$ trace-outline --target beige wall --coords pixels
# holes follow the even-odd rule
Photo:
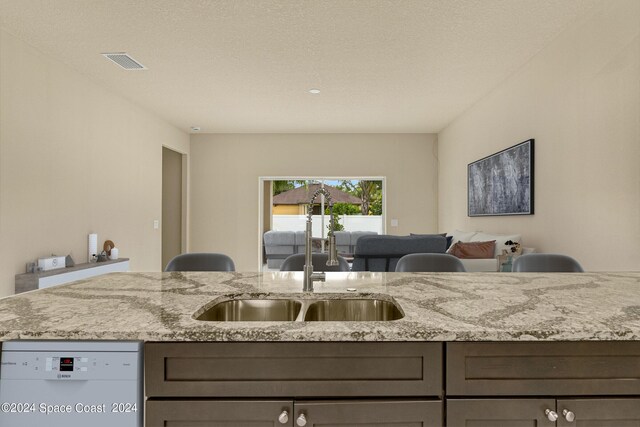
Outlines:
[[[640,2],[636,0],[610,1],[587,18],[573,25],[518,72],[470,109],[439,134],[439,229],[443,231],[457,228],[490,232],[522,232],[525,245],[547,252],[559,252],[573,255],[589,270],[640,270]],[[468,163],[529,138],[536,138],[535,193],[535,215],[519,217],[468,218],[466,203],[466,167]]]
[[[260,176],[385,176],[387,180],[387,233],[392,234],[407,234],[411,232],[432,232],[436,230],[437,198],[437,175],[435,159],[436,137],[430,134],[203,134],[191,136],[191,251],[225,252],[235,260],[237,269],[255,271],[258,267],[258,194]],[[399,220],[399,227],[389,227],[391,217]]]
[[[53,253],[65,255],[71,252],[76,262],[86,262],[88,232],[98,233],[100,247],[105,239],[112,239],[119,246],[121,257],[131,257],[131,269],[139,271],[158,271],[161,261],[161,230],[153,230],[153,219],[161,220],[161,194],[162,144],[184,153],[189,152],[189,136],[124,99],[114,95],[67,67],[44,55],[7,33],[0,31],[0,296],[13,294],[14,274],[24,272],[26,262]]]

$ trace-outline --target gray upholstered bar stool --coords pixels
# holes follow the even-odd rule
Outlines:
[[[327,266],[326,263],[329,255],[325,253],[314,253],[312,256],[312,263],[314,267],[314,271],[321,272],[346,272],[350,271],[349,265],[345,258],[338,256],[338,260],[339,264],[336,266]],[[286,258],[283,262],[280,268],[280,271],[302,271],[305,263],[305,254],[295,254]]]
[[[235,271],[235,266],[233,261],[228,255],[217,253],[185,253],[175,257],[169,262],[165,268],[164,272],[179,271]]]
[[[520,256],[513,261],[512,272],[582,272],[584,271],[580,264],[574,259],[568,256],[559,254],[554,254],[534,253]]]
[[[415,254],[408,254],[399,259],[395,271],[398,272],[464,272],[466,271],[461,261],[456,257],[452,255],[439,253],[417,253]]]

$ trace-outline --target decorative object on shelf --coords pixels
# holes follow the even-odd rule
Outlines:
[[[114,242],[110,240],[106,240],[103,245],[103,250],[109,257],[111,254],[111,250],[116,247],[115,246]]]
[[[103,251],[98,254],[97,257],[96,262],[104,262],[108,261],[108,257],[106,251],[103,250]]]
[[[54,270],[54,269],[65,268],[65,258],[63,255],[62,257],[53,255],[45,258],[38,258],[38,268],[43,271]]]
[[[512,272],[513,261],[514,262],[516,258],[520,256],[523,251],[517,243],[519,252],[515,252],[511,253],[506,250],[502,250],[502,254],[498,256],[499,271],[504,272]],[[515,248],[515,244],[512,248],[513,249]]]
[[[468,216],[525,215],[534,214],[534,139],[530,139],[472,163],[468,164]]]
[[[505,255],[504,257],[504,261],[500,263],[500,271],[503,272],[510,272],[512,271],[513,261],[513,256],[509,255]]]
[[[115,247],[113,247],[110,252],[109,259],[113,260],[117,260],[119,256],[119,249]]]
[[[35,273],[38,271],[37,262],[30,262],[26,263],[26,273],[31,274],[31,273]]]
[[[93,233],[88,235],[88,254],[87,261],[90,262],[94,262],[97,260],[98,250],[97,244],[98,240],[98,238],[97,234]]]
[[[71,267],[75,266],[75,263],[72,257],[71,258],[71,254],[70,254],[66,256],[65,261],[65,267]]]

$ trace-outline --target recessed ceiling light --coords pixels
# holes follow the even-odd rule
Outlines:
[[[200,131],[202,129],[198,126],[192,126],[191,129],[191,131],[196,132]]]
[[[309,93],[314,94],[319,94],[320,92],[320,90],[318,89],[312,88],[314,89],[310,89],[309,92]]]

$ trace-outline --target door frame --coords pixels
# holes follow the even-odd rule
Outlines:
[[[180,154],[182,159],[182,177],[181,200],[181,252],[183,253],[188,252],[189,246],[189,188],[190,190],[189,174],[190,162],[189,153],[167,144],[161,144],[161,161],[162,159],[162,149],[165,148]],[[161,242],[160,249],[160,259],[162,259],[162,250],[163,246],[162,237],[162,228],[163,224],[162,211],[162,187],[161,190],[161,198],[160,221],[160,238]],[[164,172],[161,166],[161,182]],[[163,265],[161,271],[165,268]]]
[[[258,176],[258,222],[257,245],[257,255],[258,271],[262,272],[263,265],[262,260],[262,241],[264,222],[264,211],[263,213],[265,199],[264,186],[264,181],[283,180],[363,180],[382,181],[382,190],[383,194],[382,205],[382,230],[383,234],[387,233],[386,217],[387,213],[387,176],[295,176],[287,175],[285,176],[271,175],[269,176]]]

